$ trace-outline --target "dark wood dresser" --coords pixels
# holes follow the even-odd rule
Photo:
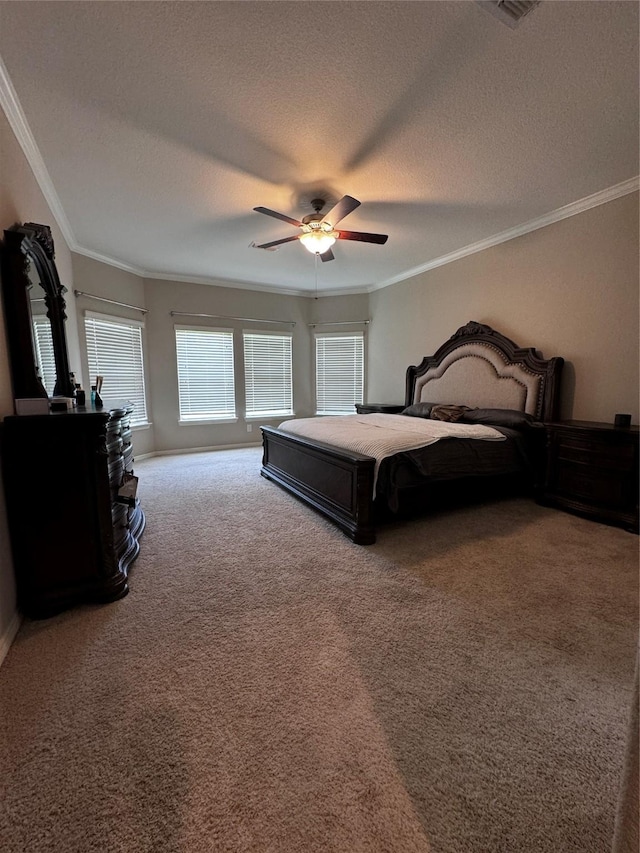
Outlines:
[[[139,552],[139,541],[146,520],[137,497],[119,495],[124,484],[133,485],[133,453],[130,422],[131,406],[123,403],[98,410],[86,408],[40,415],[5,417],[2,427],[2,455],[5,493],[17,587],[19,609],[32,618],[44,618],[81,602],[107,602],[123,597],[128,591],[127,578],[128,568]]]
[[[542,493],[540,497],[542,503],[575,512],[605,523],[621,527],[635,533],[639,530],[638,494],[639,490],[639,427],[619,428],[607,423],[569,420],[546,424],[547,436],[547,452],[546,471]]]
[[[398,414],[403,411],[406,406],[405,404],[375,403],[363,403],[361,404],[355,404],[356,412],[359,414],[381,413],[392,414]]]

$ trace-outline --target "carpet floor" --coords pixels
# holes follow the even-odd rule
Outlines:
[[[5,853],[480,853],[606,853],[610,848],[623,759],[637,638],[638,537],[515,497],[383,525],[375,546],[356,547],[329,522],[259,475],[260,450],[252,448],[147,459],[136,465],[147,525],[126,598],[108,605],[80,607],[47,620],[25,621],[0,671],[0,849]]]

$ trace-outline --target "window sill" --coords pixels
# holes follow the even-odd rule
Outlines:
[[[204,425],[209,424],[232,424],[238,422],[238,418],[229,418],[209,419],[206,418],[202,419],[178,420],[179,426]]]
[[[152,422],[147,422],[143,423],[134,425],[131,426],[132,431],[137,431],[149,429],[152,425],[153,426]]]

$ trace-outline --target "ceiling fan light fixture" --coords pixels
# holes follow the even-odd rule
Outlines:
[[[299,240],[308,251],[313,254],[323,254],[331,248],[338,238],[338,232],[333,230],[327,230],[320,228],[311,228],[300,235]]]

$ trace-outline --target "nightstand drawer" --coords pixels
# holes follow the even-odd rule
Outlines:
[[[605,470],[597,471],[591,468],[559,464],[557,470],[557,476],[555,486],[557,492],[572,496],[596,501],[611,506],[624,506],[629,499],[624,479],[607,473]]]
[[[606,468],[613,467],[620,470],[628,470],[634,459],[634,446],[628,442],[622,443],[596,441],[570,436],[562,435],[557,438],[558,447],[557,451],[559,459],[587,464],[591,466]]]

